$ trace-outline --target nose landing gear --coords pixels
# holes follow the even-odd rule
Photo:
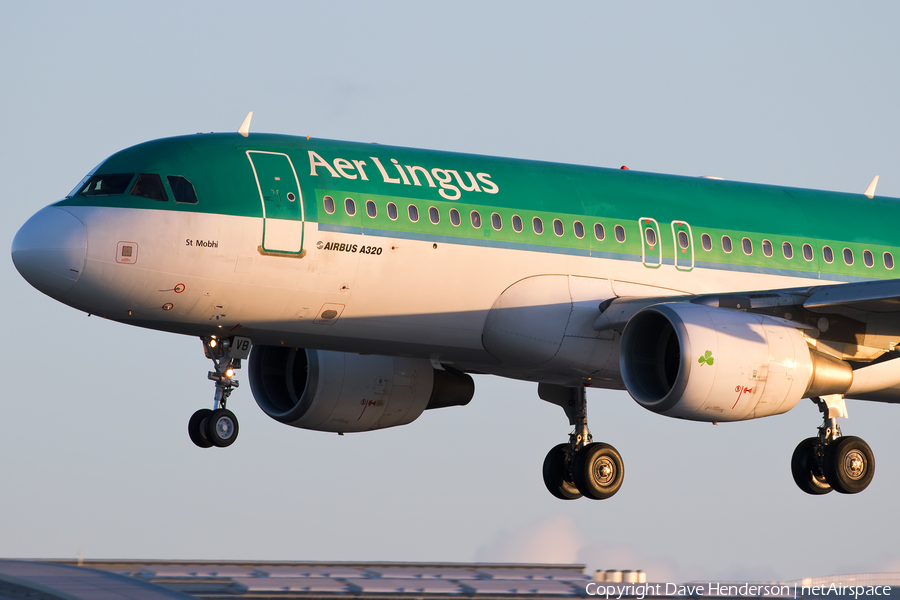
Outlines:
[[[594,443],[587,422],[586,392],[584,388],[569,388],[557,385],[539,384],[539,395],[542,399],[561,406],[569,417],[570,425],[576,426],[567,444],[560,444],[551,449],[544,460],[543,469],[544,482],[549,492],[555,497],[566,500],[572,500],[582,497],[599,500],[611,497],[619,490],[624,479],[624,464],[620,455],[614,447],[605,443]]]
[[[818,437],[804,439],[797,447],[792,457],[791,466],[792,475],[799,488],[808,494],[819,495],[829,493],[832,489],[845,494],[854,494],[863,491],[870,483],[874,475],[875,463],[873,452],[865,441],[855,436],[842,436],[836,418],[848,416],[842,395],[833,395],[813,399],[823,414],[823,423],[818,429]]]
[[[226,408],[226,403],[234,388],[239,387],[239,381],[234,378],[235,371],[241,367],[241,361],[248,356],[251,344],[249,338],[237,337],[219,340],[216,336],[201,337],[205,355],[214,362],[214,370],[208,373],[208,378],[215,382],[214,409],[199,409],[191,417],[188,424],[189,437],[195,445],[202,448],[230,446],[237,438],[239,428],[236,416]]]

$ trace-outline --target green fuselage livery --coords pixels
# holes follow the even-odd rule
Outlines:
[[[892,271],[884,266],[883,253],[896,251],[893,223],[900,214],[898,199],[770,186],[699,178],[468,155],[274,135],[209,134],[165,139],[141,144],[113,155],[103,165],[103,172],[185,174],[203,199],[196,204],[161,203],[132,196],[68,198],[58,205],[119,207],[183,211],[261,218],[263,209],[247,152],[262,151],[287,155],[299,181],[305,218],[326,228],[366,235],[387,235],[406,238],[640,261],[644,253],[638,219],[650,216],[664,229],[677,220],[691,225],[696,265],[727,270],[790,275],[837,281],[893,278]],[[669,231],[658,232],[663,264],[675,264],[675,241]],[[331,195],[339,207],[333,214],[326,214],[321,203],[324,195]],[[461,212],[463,224],[453,227],[447,214],[452,207]],[[378,208],[375,218],[366,216],[364,201],[372,199]],[[384,207],[393,200],[401,216],[390,220]],[[407,205],[415,205],[421,216],[416,224],[408,219]],[[701,249],[698,232],[711,235],[711,250]],[[479,211],[483,223],[478,230],[471,226],[470,211]],[[625,227],[625,242],[617,242],[612,228],[617,224]],[[509,219],[516,214],[523,220],[523,232],[515,232]],[[733,250],[725,253],[720,239],[726,234],[733,239]],[[430,223],[427,212],[433,206],[440,212],[439,224]],[[356,215],[346,214],[345,198],[356,200]],[[553,233],[552,219],[560,219],[564,226],[562,237]],[[544,233],[537,235],[532,226],[534,216],[543,220]],[[286,200],[272,197],[265,205],[277,211]],[[495,212],[501,216],[501,230],[492,228],[489,217]],[[573,232],[574,221],[580,221],[586,230],[580,240]],[[773,256],[766,256],[761,246],[764,239],[774,244]],[[826,263],[821,251],[824,246],[833,248],[834,258]],[[871,267],[864,264],[863,251],[869,250],[876,259]],[[746,236],[752,243],[752,254],[746,254],[740,244]],[[795,254],[788,259],[782,249],[784,241],[791,244]],[[853,265],[843,261],[843,248],[853,251]],[[594,236],[594,223],[603,225],[605,239]],[[813,256],[804,258],[801,245],[810,244]]]
[[[600,168],[247,132],[176,137],[139,144],[108,157],[64,199],[37,213],[17,234],[12,251],[17,268],[37,289],[79,310],[129,324],[200,337],[216,369],[215,412],[199,411],[188,428],[197,445],[229,445],[236,435],[236,419],[224,406],[242,360],[249,358],[251,388],[260,407],[274,418],[296,427],[345,433],[409,423],[425,409],[467,403],[472,394],[471,372],[540,382],[540,398],[563,406],[577,433],[547,456],[544,473],[549,490],[558,497],[609,497],[622,485],[621,457],[606,444],[592,444],[586,427],[584,387],[626,389],[643,407],[672,417],[717,422],[780,414],[807,397],[821,403],[830,430],[795,453],[794,476],[804,492],[858,491],[870,481],[875,460],[850,437],[842,438],[833,420],[846,414],[844,397],[900,403],[900,367],[895,366],[900,320],[896,315],[900,290],[894,272],[898,199]]]

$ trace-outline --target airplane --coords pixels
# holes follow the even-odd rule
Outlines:
[[[791,459],[791,473],[800,490],[812,495],[860,492],[870,484],[876,468],[872,449],[859,437],[842,435],[837,419],[847,416],[845,398],[900,404],[900,280],[894,277],[899,200],[874,196],[877,176],[862,195],[651,173],[250,132],[251,111],[237,132],[190,135],[154,140],[119,151],[100,163],[63,199],[38,211],[18,231],[10,249],[16,269],[35,289],[80,311],[130,325],[198,337],[212,366],[213,407],[197,409],[188,422],[189,438],[200,448],[229,447],[238,438],[238,420],[226,403],[239,382],[234,373],[246,364],[254,400],[269,417],[292,427],[342,434],[409,424],[428,409],[466,405],[474,395],[473,372],[537,382],[539,398],[562,407],[574,431],[543,460],[543,480],[550,494],[564,500],[610,498],[624,481],[624,462],[614,446],[594,440],[588,427],[586,388],[625,390],[644,408],[672,418],[718,423],[782,414],[808,398],[823,412],[817,434],[800,441]]]

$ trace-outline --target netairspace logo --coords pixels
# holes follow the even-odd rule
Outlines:
[[[628,598],[636,600],[667,597],[680,598],[697,598],[701,597],[722,598],[768,598],[791,599],[838,596],[857,600],[861,597],[872,596],[891,596],[891,586],[849,586],[841,584],[835,584],[816,586],[806,586],[783,584],[719,583],[714,582],[693,584],[656,583],[626,584],[592,582],[586,585],[585,592],[588,596],[602,597],[607,600]]]

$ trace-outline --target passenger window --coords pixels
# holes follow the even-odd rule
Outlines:
[[[431,223],[437,225],[440,221],[440,217],[439,210],[435,207],[429,207],[429,218]]]
[[[536,234],[540,235],[543,231],[543,225],[542,220],[538,217],[533,217],[533,229]]]
[[[705,233],[701,235],[701,242],[702,248],[706,251],[711,251],[712,247],[711,236]]]
[[[749,238],[744,237],[742,240],[742,248],[743,252],[747,255],[752,255],[753,251],[752,242]]]
[[[854,262],[854,258],[852,250],[848,248],[843,248],[843,259],[846,265],[852,266]]]
[[[594,228],[594,232],[595,238],[599,241],[603,241],[605,238],[605,231],[604,226],[600,223],[595,223]]]
[[[585,233],[583,224],[579,221],[575,221],[573,227],[575,236],[579,239],[583,239]]]
[[[513,215],[512,220],[512,225],[515,232],[520,233],[523,231],[523,223],[521,217],[518,215]]]
[[[198,201],[194,188],[190,181],[183,177],[169,175],[167,179],[170,188],[173,194],[175,201],[179,203],[185,203],[196,204]]]
[[[773,257],[773,247],[771,241],[764,239],[761,245],[764,256],[769,257]]]
[[[480,213],[476,211],[472,211],[470,214],[470,220],[473,227],[480,230],[482,223]]]
[[[371,200],[366,200],[366,209],[367,215],[371,218],[375,218],[377,215],[377,208],[375,203]]]
[[[689,239],[687,233],[684,231],[679,231],[677,236],[679,245],[681,249],[686,250],[689,246]]]
[[[417,207],[411,203],[408,207],[408,216],[411,222],[415,223],[419,220],[419,216]]]
[[[656,246],[657,240],[656,230],[652,227],[647,227],[645,230],[645,237],[647,244],[652,248]]]
[[[345,210],[348,216],[354,216],[356,213],[355,201],[351,198],[345,198]]]
[[[151,174],[143,173],[138,176],[131,188],[130,195],[146,198],[158,201],[168,201],[160,176],[156,174]]]
[[[894,260],[892,254],[889,252],[885,252],[883,255],[883,259],[885,268],[889,270],[893,269],[894,265]]]
[[[722,247],[723,251],[727,253],[731,253],[733,249],[732,241],[730,237],[724,234],[721,239]]]
[[[864,263],[866,267],[870,268],[874,266],[874,258],[872,253],[868,250],[864,250],[863,255]]]
[[[814,257],[813,249],[810,244],[803,244],[802,249],[803,256],[806,261],[812,261]]]
[[[789,260],[793,258],[793,248],[790,242],[785,241],[782,245],[782,249],[784,257]]]
[[[78,193],[78,195],[91,197],[92,196],[120,195],[124,194],[134,175],[133,173],[121,174],[93,175]]]
[[[502,219],[498,213],[492,213],[491,218],[492,226],[494,230],[500,231],[502,228]]]
[[[624,228],[620,225],[616,225],[614,228],[614,234],[617,241],[621,243],[625,241],[626,237]]]
[[[392,220],[398,220],[398,210],[396,204],[390,201],[387,205],[388,216]]]
[[[563,236],[564,230],[563,222],[559,219],[554,219],[553,224],[554,233],[559,237]]]
[[[326,213],[331,214],[335,213],[335,203],[332,197],[326,195],[323,199],[323,203]]]
[[[449,212],[452,225],[458,227],[461,223],[461,219],[459,211],[453,207]]]
[[[834,256],[833,251],[831,247],[827,245],[823,247],[823,258],[826,263],[831,264],[834,260]]]

